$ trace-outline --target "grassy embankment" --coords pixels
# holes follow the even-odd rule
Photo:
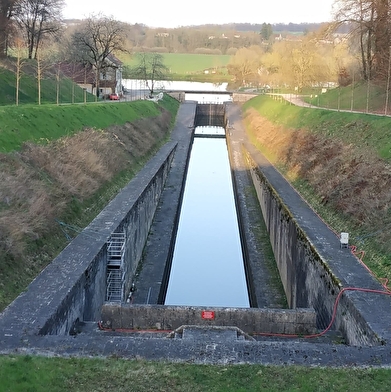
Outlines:
[[[47,74],[41,81],[41,104],[52,103],[57,103],[57,98],[59,104],[70,103],[80,103],[84,102],[84,90],[75,84],[70,79],[64,78],[60,78],[59,84],[57,84],[55,75]],[[38,104],[38,91],[37,80],[33,75],[36,73],[32,67],[27,67],[26,72],[22,72],[19,89],[19,104]],[[0,105],[16,104],[16,80],[15,73],[8,69],[3,67],[4,65],[10,67],[9,63],[0,64]],[[86,102],[92,102],[96,100],[93,95],[86,93]]]
[[[179,364],[111,359],[76,359],[29,357],[17,356],[19,357],[0,357],[0,392],[49,391],[53,392],[66,391],[105,391],[110,390],[118,392],[207,392],[306,391],[339,391],[350,392],[389,391],[391,387],[390,369],[339,369],[309,368],[293,366],[227,365],[207,365]]]
[[[226,67],[230,60],[231,56],[227,55],[192,54],[169,53],[162,53],[164,64],[170,69],[170,80],[178,80],[195,81],[220,83],[229,81],[229,78]],[[121,59],[127,66],[132,67],[137,66],[137,55],[133,54],[131,55],[121,57]],[[209,73],[205,73],[204,70],[209,70]]]
[[[19,107],[15,106],[0,106],[0,152],[8,152],[20,149],[23,143],[27,141],[40,144],[55,140],[64,136],[68,136],[80,131],[84,127],[90,127],[102,129],[114,124],[120,125],[125,123],[130,122],[142,117],[150,117],[157,116],[159,112],[158,108],[150,102],[144,101],[135,101],[130,104],[114,102],[84,105],[66,105],[62,106],[48,105],[31,105]]]
[[[146,101],[82,105],[4,106],[0,109],[0,310],[10,303],[58,253],[66,245],[68,236],[72,237],[78,234],[69,227],[84,228],[157,150],[167,139],[179,103],[168,96],[158,104]],[[161,108],[167,109],[163,114]]]
[[[284,174],[328,224],[338,233],[345,231],[350,232],[350,244],[358,246],[358,252],[365,252],[363,260],[378,277],[391,279],[391,239],[390,235],[391,217],[389,186],[390,179],[389,166],[391,159],[391,118],[373,115],[338,112],[321,109],[302,108],[276,101],[264,96],[260,96],[244,105],[249,133],[253,141]]]
[[[391,115],[391,97],[387,98],[386,93],[386,86],[382,84],[382,85],[361,81],[351,85],[344,87],[328,89],[326,93],[321,93],[321,89],[313,89],[303,92],[304,98],[305,101],[315,106],[326,108],[348,111],[357,111],[365,113],[387,114]],[[386,100],[388,99],[387,111],[385,111]]]

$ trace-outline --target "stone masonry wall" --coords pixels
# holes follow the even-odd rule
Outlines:
[[[119,329],[130,329],[143,330],[147,329],[168,330],[174,330],[185,325],[210,326],[223,326],[236,327],[249,334],[259,333],[292,334],[311,334],[316,332],[316,316],[313,309],[262,309],[252,308],[248,309],[242,308],[210,308],[184,306],[136,305],[106,303],[102,309],[102,324],[104,328]]]
[[[331,320],[337,296],[343,287],[343,278],[334,267],[334,259],[337,265],[341,257],[351,265],[351,271],[357,272],[357,276],[361,276],[361,283],[356,287],[370,287],[381,291],[380,285],[367,273],[360,266],[348,250],[340,250],[338,238],[333,242],[321,234],[322,228],[328,229],[307,206],[302,200],[302,206],[313,214],[312,219],[295,214],[296,205],[291,208],[288,195],[291,191],[293,196],[299,197],[287,183],[285,191],[276,190],[263,171],[263,166],[257,158],[254,159],[254,152],[246,154],[254,184],[269,233],[276,261],[285,290],[289,306],[294,309],[313,307],[317,314],[317,325],[320,330],[327,328]],[[382,344],[382,336],[371,328],[372,320],[372,314],[361,308],[363,302],[359,299],[365,297],[365,303],[373,301],[373,308],[378,300],[388,302],[388,298],[374,297],[358,292],[345,292],[338,304],[335,321],[332,327],[341,331],[347,342],[353,345],[375,345]],[[330,252],[327,259],[321,254],[322,249]],[[315,233],[319,234],[315,238],[311,238]],[[264,161],[265,167],[270,166]],[[331,254],[335,254],[327,261]]]
[[[101,308],[105,300],[106,287],[107,241],[113,232],[125,230],[129,237],[126,248],[127,274],[132,275],[141,256],[150,224],[156,208],[176,147],[176,142],[169,142],[152,158],[138,174],[101,212],[86,229],[81,232],[28,287],[27,291],[21,294],[13,303],[8,306],[0,316],[0,329],[5,333],[13,336],[17,333],[31,335],[59,334],[64,335],[69,333],[77,321],[99,320]]]

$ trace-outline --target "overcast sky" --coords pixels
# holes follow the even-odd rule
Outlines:
[[[74,18],[81,19],[93,14],[101,13],[107,16],[112,16],[116,19],[132,24],[141,23],[151,27],[172,27],[207,24],[242,23],[297,23],[326,22],[331,20],[332,4],[335,0],[206,0],[197,0],[193,2],[186,0],[111,0],[65,0],[66,6],[63,12],[64,19]]]

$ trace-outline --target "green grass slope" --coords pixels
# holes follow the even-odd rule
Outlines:
[[[292,105],[287,102],[281,102],[271,99],[267,96],[263,95],[244,104],[244,110],[254,107],[261,112],[264,117],[276,124],[289,128],[305,128],[328,137],[336,138],[345,143],[352,143],[361,148],[370,148],[375,150],[380,157],[388,161],[391,160],[391,117],[362,113],[340,112],[323,109],[304,108]]]
[[[69,78],[61,77],[57,88],[57,82],[54,75],[48,75],[41,80],[41,104],[50,103],[54,104],[57,103],[57,89],[58,91],[58,98],[59,104],[70,103],[79,103],[84,102],[84,90],[75,84]],[[6,68],[0,66],[0,105],[16,104],[16,78],[15,73]],[[29,73],[22,73],[19,88],[19,104],[38,104],[38,83],[31,68]],[[95,96],[86,93],[87,101],[91,102],[95,100]]]
[[[323,94],[318,88],[306,93],[305,100],[315,106],[333,109],[337,109],[351,111],[357,111],[378,114],[391,114],[391,100],[385,84],[376,84],[372,82],[361,81],[344,87],[339,87],[328,89]]]
[[[0,106],[0,152],[8,152],[14,150],[18,150],[24,142],[28,141],[36,143],[45,143],[63,136],[72,134],[80,130],[84,127],[106,128],[107,126],[115,124],[119,125],[133,121],[138,118],[155,116],[159,114],[159,107],[147,101],[135,101],[133,102],[113,102],[73,105],[46,105]]]

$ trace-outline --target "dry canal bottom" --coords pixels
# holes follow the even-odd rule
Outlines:
[[[0,352],[54,355],[107,356],[215,363],[292,363],[314,365],[391,365],[391,299],[379,282],[369,274],[348,249],[340,247],[339,240],[272,166],[247,139],[240,117],[240,109],[234,102],[216,105],[184,102],[180,107],[171,139],[106,207],[52,262],[0,316]],[[226,139],[220,139],[228,153],[229,163],[225,177],[232,178],[234,200],[223,215],[223,227],[204,223],[223,205],[223,195],[231,193],[218,184],[217,193],[195,194],[202,207],[194,207],[187,197],[186,183],[191,184],[192,163],[189,158],[207,138],[194,137],[194,128],[209,116],[214,124],[225,128]],[[190,234],[182,246],[175,243],[184,235],[185,219],[190,219]],[[231,258],[239,261],[233,268],[233,278],[219,281],[231,268],[227,263]],[[190,262],[183,274],[176,265],[178,257]],[[224,247],[218,251],[201,242],[202,237]],[[212,154],[201,153],[201,164],[211,169],[208,159]],[[213,171],[202,179],[214,187],[216,183]],[[226,219],[235,223],[238,229],[235,233],[228,231]],[[207,188],[198,184],[193,186],[197,193]],[[182,257],[181,247],[191,252]],[[204,235],[209,225],[213,234]],[[186,217],[187,211],[198,221]],[[213,155],[221,147],[213,146]],[[206,267],[200,264],[204,259],[208,263]],[[267,241],[270,252],[264,249]]]

